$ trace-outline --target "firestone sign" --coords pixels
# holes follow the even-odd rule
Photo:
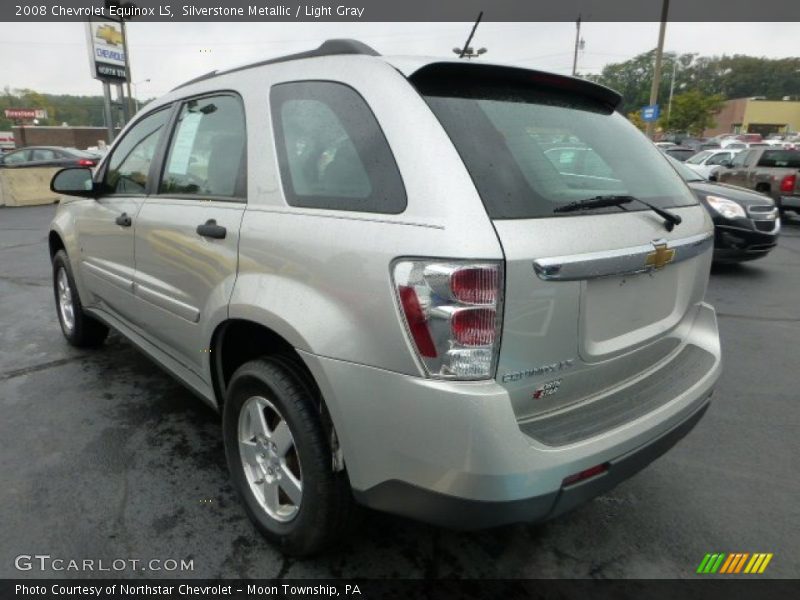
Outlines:
[[[106,82],[119,83],[127,80],[126,58],[124,50],[122,30],[120,24],[115,22],[95,22],[89,21],[87,25],[87,39],[89,51],[90,66],[92,77]]]
[[[9,109],[4,109],[5,118],[12,119],[28,120],[37,119],[46,119],[48,115],[46,110],[42,109],[24,108],[13,108]]]

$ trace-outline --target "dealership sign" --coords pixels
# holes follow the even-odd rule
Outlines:
[[[120,24],[115,22],[90,22],[86,24],[91,73],[94,78],[107,82],[118,83],[127,80],[126,60],[123,41],[123,36]]]
[[[5,117],[9,119],[18,119],[22,120],[27,119],[46,119],[48,116],[47,111],[43,109],[23,108],[10,108],[4,110]]]

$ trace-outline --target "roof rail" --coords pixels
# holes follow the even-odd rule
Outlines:
[[[244,65],[221,71],[215,70],[190,80],[173,88],[173,91],[189,85],[221,75],[266,65],[308,58],[338,55],[356,55],[379,56],[380,54],[369,46],[359,41],[350,39],[332,39],[324,42],[316,49],[261,61]]]

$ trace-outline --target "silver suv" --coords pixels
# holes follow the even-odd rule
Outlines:
[[[381,57],[359,42],[337,40],[309,52],[204,75],[151,103],[128,125],[94,173],[87,169],[63,169],[52,180],[53,191],[77,197],[61,202],[49,235],[59,322],[68,341],[77,346],[98,346],[113,327],[221,413],[228,465],[246,510],[259,529],[288,553],[303,555],[319,551],[340,534],[354,503],[454,528],[478,528],[551,518],[612,487],[658,457],[691,429],[704,413],[721,367],[715,311],[704,302],[713,240],[711,219],[661,153],[617,112],[618,94],[588,81],[511,67],[434,59]]]

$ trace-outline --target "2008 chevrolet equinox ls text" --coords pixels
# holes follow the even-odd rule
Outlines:
[[[354,503],[449,527],[478,528],[552,518],[613,487],[658,457],[691,429],[704,413],[722,365],[715,311],[703,301],[712,257],[713,231],[710,217],[662,154],[616,111],[619,94],[587,81],[512,67],[420,58],[383,57],[359,42],[333,39],[313,51],[213,73],[191,81],[151,103],[127,126],[96,170],[68,168],[54,175],[52,190],[73,197],[62,201],[49,233],[55,297],[63,334],[75,346],[98,346],[113,327],[222,414],[225,449],[233,481],[254,524],[286,553],[304,556],[321,550],[338,536]]]

